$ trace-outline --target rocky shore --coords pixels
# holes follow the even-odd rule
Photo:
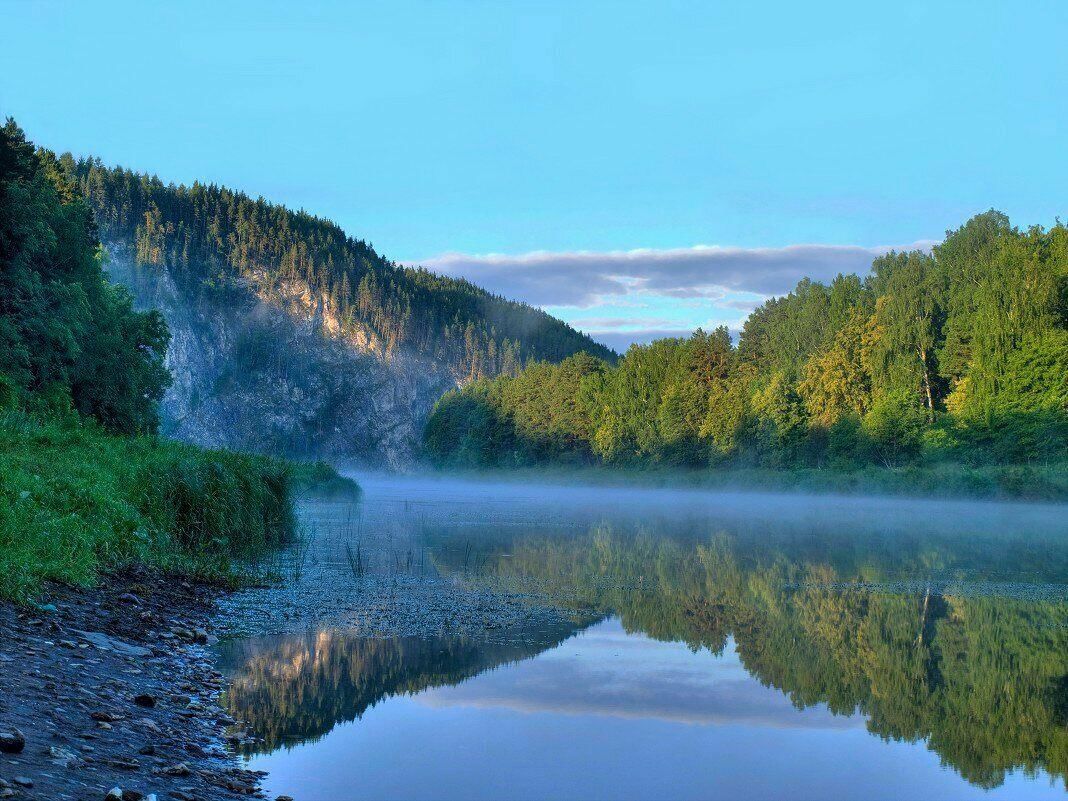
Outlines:
[[[225,685],[210,656],[212,614],[221,592],[217,588],[139,570],[109,575],[93,590],[49,586],[36,607],[0,606],[0,799],[84,799],[182,801],[260,797],[259,774],[243,770],[228,746],[247,736],[217,703]]]

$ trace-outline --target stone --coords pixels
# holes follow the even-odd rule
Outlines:
[[[152,651],[147,648],[129,643],[117,638],[110,637],[100,632],[92,632],[74,631],[78,636],[100,650],[113,652],[126,656],[145,658],[152,656]]]
[[[182,762],[165,768],[161,772],[170,776],[189,776],[192,772],[186,763]]]
[[[119,596],[118,600],[123,603],[138,606],[142,605],[141,599],[136,595],[132,593],[125,593]]]
[[[293,797],[286,795],[279,795],[274,801],[294,801]]]
[[[27,788],[32,788],[34,784],[33,780],[24,776],[16,776],[11,779],[12,783],[20,787]]]
[[[125,770],[140,770],[140,765],[137,760],[130,758],[112,758],[105,761],[108,765]]]
[[[156,700],[154,696],[146,693],[142,693],[134,697],[134,703],[141,707],[151,708],[156,706]]]
[[[111,723],[123,720],[127,716],[117,713],[102,711],[95,711],[90,713],[90,717],[97,722],[102,722]]]
[[[123,792],[121,788],[116,786],[109,790],[105,797],[105,801],[122,801],[123,797]]]
[[[136,790],[126,790],[121,794],[122,801],[141,801],[145,798],[144,794]]]
[[[61,767],[68,768],[82,764],[83,760],[70,750],[61,746],[51,746],[48,750],[49,758],[53,764]]]
[[[13,729],[8,731],[0,731],[0,752],[11,754],[17,754],[22,752],[26,744],[25,736],[17,729]]]

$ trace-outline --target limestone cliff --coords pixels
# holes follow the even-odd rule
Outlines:
[[[214,285],[184,280],[181,273],[163,265],[138,265],[123,242],[109,242],[109,277],[129,288],[139,309],[158,308],[166,318],[172,337],[166,361],[174,380],[162,403],[162,433],[203,445],[359,463],[402,470],[417,458],[423,424],[437,398],[458,382],[450,370],[423,356],[400,350],[389,353],[371,332],[341,328],[323,299],[312,298],[305,287],[275,287],[252,278],[230,279]]]

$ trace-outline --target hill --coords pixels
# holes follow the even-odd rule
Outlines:
[[[322,456],[396,465],[408,462],[416,451],[425,418],[442,392],[481,378],[517,374],[527,363],[557,362],[582,351],[612,361],[613,352],[538,309],[495,296],[465,281],[395,264],[329,221],[216,185],[168,185],[157,178],[66,154],[57,161],[88,201],[109,257],[109,276],[131,288],[137,308],[161,310],[173,335],[167,363],[175,380],[162,401],[163,432],[201,444],[301,456]]]

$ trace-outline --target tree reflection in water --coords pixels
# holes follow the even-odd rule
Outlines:
[[[618,614],[625,630],[719,654],[732,637],[745,669],[763,684],[785,693],[798,709],[824,703],[835,714],[863,713],[870,733],[889,740],[923,741],[969,782],[984,787],[1000,786],[1009,770],[1044,771],[1063,780],[1068,774],[1068,596],[1063,581],[1068,572],[1068,546],[1063,537],[1022,532],[976,536],[929,531],[887,533],[878,527],[735,526],[709,531],[699,523],[604,520],[578,534],[536,525],[514,527],[472,540],[445,527],[423,526],[422,537],[437,570],[463,581],[532,590],[574,611],[574,627],[529,632],[498,642],[461,638],[368,639],[327,632],[232,644],[223,655],[234,679],[227,698],[232,714],[251,722],[265,750],[321,736],[337,722],[355,719],[383,698],[458,683],[485,670],[536,655],[606,614]]]

